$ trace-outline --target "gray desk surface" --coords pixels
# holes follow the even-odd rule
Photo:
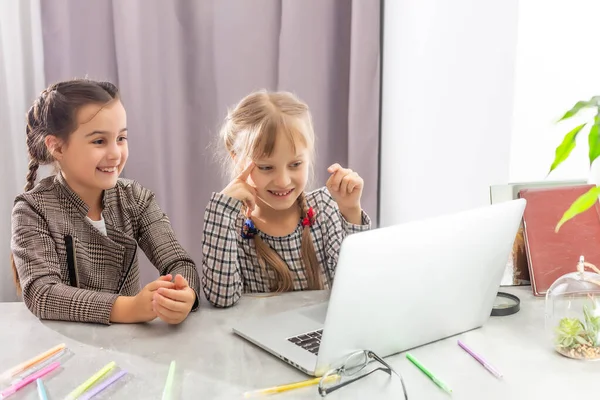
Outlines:
[[[74,355],[46,381],[50,400],[61,399],[75,387],[107,363],[113,360],[130,374],[127,379],[97,397],[107,399],[160,399],[170,361],[177,360],[174,390],[178,399],[240,399],[245,391],[308,379],[304,374],[231,333],[230,324],[236,319],[273,313],[293,307],[317,303],[327,298],[327,292],[298,292],[267,298],[244,297],[236,307],[223,310],[205,308],[194,314],[183,325],[172,327],[157,321],[143,325],[125,325],[101,326],[38,320],[20,303],[0,303],[0,313],[3,318],[0,327],[0,370],[4,370],[60,343],[66,343]],[[544,330],[544,298],[533,298],[529,287],[502,288],[518,295],[522,302],[520,313],[505,317],[493,317],[481,328],[410,351],[453,389],[453,395],[446,395],[401,354],[386,358],[404,376],[410,399],[554,399],[567,398],[573,394],[593,394],[600,371],[600,363],[575,361],[560,356],[551,349]],[[327,397],[334,399],[375,399],[400,398],[400,382],[383,374],[374,374]],[[456,345],[457,338],[463,339],[484,356],[504,374],[504,380],[497,380]],[[320,399],[315,386],[271,396],[279,399]],[[37,399],[34,384],[10,398],[17,399]]]

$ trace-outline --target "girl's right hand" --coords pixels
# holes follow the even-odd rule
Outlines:
[[[172,289],[175,288],[175,283],[171,282],[172,278],[171,274],[162,276],[146,285],[137,295],[133,297],[133,306],[135,318],[140,322],[148,322],[154,320],[157,316],[153,308],[153,303],[154,293],[160,288]]]
[[[248,214],[254,210],[256,203],[256,199],[257,193],[255,188],[250,185],[247,181],[255,165],[252,161],[241,173],[224,188],[221,192],[223,194],[241,201],[246,205]]]

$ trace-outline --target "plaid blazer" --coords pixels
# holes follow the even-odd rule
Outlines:
[[[181,274],[196,292],[197,300],[192,310],[197,310],[200,290],[198,272],[194,262],[179,243],[171,227],[169,219],[158,206],[153,193],[132,180],[119,179],[115,187],[105,191],[103,197],[103,216],[105,220],[107,235],[101,233],[86,219],[88,207],[67,185],[61,173],[43,180],[31,190],[16,197],[12,213],[12,234],[11,247],[23,292],[23,299],[29,310],[39,318],[108,324],[113,304],[119,295],[132,296],[140,292],[140,285],[137,252],[138,245],[161,274]],[[75,266],[75,274],[69,274],[68,263]]]

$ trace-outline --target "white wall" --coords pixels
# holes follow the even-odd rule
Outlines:
[[[385,0],[383,59],[381,183],[381,226],[417,219],[489,204],[489,185],[508,183],[511,127],[513,111],[513,89],[517,27],[517,0],[492,1],[470,0]]]
[[[598,17],[600,13],[600,0],[520,0],[519,13],[515,92],[514,122],[511,146],[511,158],[509,180],[515,181],[545,180],[554,156],[554,151],[568,131],[586,118],[555,123],[577,100],[586,100],[595,95],[600,95],[600,54],[597,50],[598,40]],[[587,128],[579,138],[578,144],[568,160],[559,166],[547,179],[588,179]]]

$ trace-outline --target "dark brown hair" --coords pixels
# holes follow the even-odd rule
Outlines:
[[[26,178],[25,192],[33,189],[37,175],[37,171],[40,165],[50,164],[55,161],[46,147],[45,142],[46,137],[52,135],[65,142],[78,127],[77,113],[80,108],[89,104],[99,104],[103,105],[119,98],[119,93],[116,86],[108,82],[100,82],[87,79],[74,79],[55,83],[46,88],[33,103],[26,116],[26,141],[29,158],[28,171]],[[11,263],[15,285],[19,294],[21,290],[18,274],[12,253],[11,256]]]

